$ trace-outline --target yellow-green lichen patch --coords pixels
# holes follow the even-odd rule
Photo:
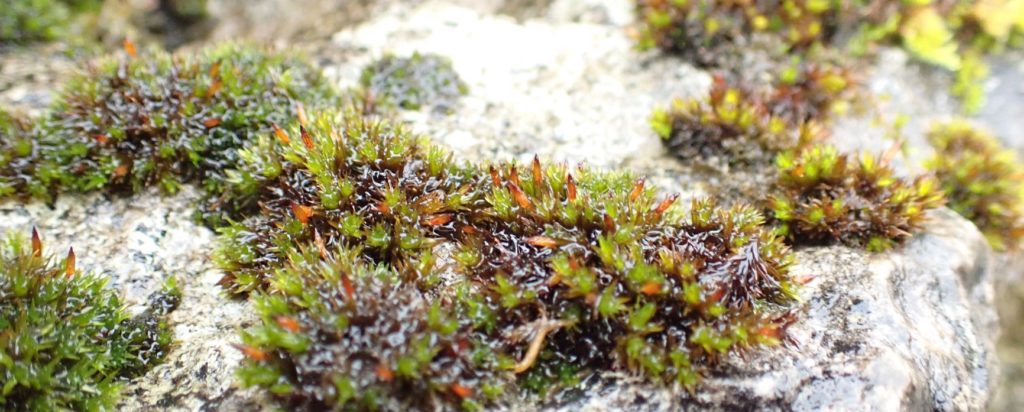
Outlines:
[[[962,121],[936,124],[928,133],[929,140],[936,150],[936,154],[926,162],[926,167],[936,175],[948,199],[948,206],[977,225],[994,249],[1003,250],[1016,247],[1024,235],[1024,168],[1012,151],[1002,148],[998,140],[986,132]]]

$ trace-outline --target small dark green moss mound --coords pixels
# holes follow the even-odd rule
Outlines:
[[[3,198],[25,192],[31,179],[31,174],[33,169],[31,159],[34,152],[34,146],[31,121],[26,117],[13,114],[0,110],[0,198]]]
[[[809,63],[798,61],[788,66],[782,71],[764,103],[774,115],[784,120],[790,125],[798,125],[809,122],[827,123],[836,114],[843,114],[854,104],[861,100],[860,90],[849,71],[836,65]]]
[[[8,0],[0,10],[0,44],[9,42],[20,43],[55,40],[68,34],[66,31],[73,22],[76,16],[84,12],[97,10],[103,2],[98,0]]]
[[[384,103],[389,103],[405,109],[417,110],[424,105],[442,112],[451,112],[457,103],[458,98],[467,93],[468,87],[459,77],[452,67],[450,60],[439,55],[414,53],[411,57],[399,57],[388,55],[371,63],[363,70],[360,81],[363,87],[375,98]]]
[[[318,70],[295,56],[278,54],[247,46],[225,45],[188,56],[170,56],[160,52],[105,60],[69,81],[51,112],[41,123],[34,166],[34,175],[27,190],[35,197],[50,199],[61,191],[86,191],[100,189],[123,193],[135,192],[146,186],[157,185],[166,193],[173,193],[185,182],[200,183],[209,193],[220,193],[224,170],[231,168],[238,160],[237,150],[259,134],[269,132],[274,124],[292,119],[299,111],[300,101],[314,104],[331,101],[333,92]]]
[[[241,168],[231,172],[235,198],[260,205],[260,214],[246,218],[223,230],[216,261],[230,273],[224,282],[239,291],[267,291],[270,302],[284,295],[293,307],[282,314],[316,331],[328,319],[374,308],[343,308],[361,288],[380,288],[352,278],[316,286],[296,269],[296,261],[327,261],[315,272],[324,277],[334,265],[382,267],[403,291],[393,301],[420,289],[438,297],[432,303],[459,325],[459,331],[481,345],[478,354],[473,377],[519,374],[522,387],[546,391],[588,372],[610,369],[632,371],[657,382],[690,387],[721,356],[741,348],[783,342],[790,318],[785,308],[794,294],[787,272],[790,259],[787,248],[763,225],[762,215],[747,206],[721,211],[710,202],[695,202],[688,220],[673,208],[675,197],[658,200],[655,192],[630,175],[542,165],[537,158],[527,167],[499,163],[488,167],[454,164],[444,152],[408,135],[401,127],[349,113],[323,113],[310,121],[261,139],[258,144],[242,152]],[[299,393],[290,399],[303,406],[331,404],[342,390],[319,379],[300,379],[275,365],[272,370],[257,369],[244,379],[282,394]],[[319,368],[332,371],[331,383],[346,378],[344,388],[370,388],[378,405],[407,405],[403,381],[385,382],[349,365],[332,365],[327,356],[318,356]],[[304,340],[301,350],[280,350],[281,343],[248,334],[246,351],[281,365],[305,365],[307,353],[337,352],[334,341]],[[505,384],[476,384],[463,376],[462,389],[452,389],[449,380],[417,387],[424,399],[465,402],[466,393],[488,393]],[[406,315],[400,307],[397,313],[375,315],[382,323]],[[390,349],[403,354],[415,349],[396,346]],[[441,266],[437,250],[448,250]],[[382,328],[381,324],[369,323],[363,327]],[[329,329],[344,334],[353,329]],[[410,317],[410,326],[423,323]]]
[[[1003,149],[997,139],[986,132],[976,128],[965,122],[952,122],[936,125],[929,131],[928,138],[936,150],[936,154],[926,162],[926,167],[936,175],[949,201],[949,207],[976,224],[996,250],[1004,250],[1017,247],[1024,236],[1024,168],[1012,151]]]
[[[789,152],[779,155],[777,162],[779,175],[774,194],[768,198],[768,206],[779,225],[779,232],[794,242],[815,244],[840,242],[852,246],[864,247],[872,251],[883,251],[920,229],[925,217],[924,212],[942,205],[944,201],[937,182],[931,177],[919,177],[911,181],[895,177],[886,161],[865,153],[858,159],[853,159],[830,146],[816,146],[799,152]]]
[[[122,378],[135,376],[162,359],[170,340],[169,330],[161,317],[176,305],[163,305],[152,308],[139,318],[129,318],[116,295],[106,287],[104,278],[75,271],[73,252],[61,263],[42,255],[42,246],[36,236],[30,246],[19,237],[11,237],[0,248],[0,381],[3,385],[0,395],[0,407],[6,410],[28,411],[79,410],[110,410],[116,400]]]
[[[255,296],[255,301],[263,321],[261,325],[244,332],[242,349],[248,358],[239,373],[243,384],[267,388],[292,408],[299,410],[446,410],[454,408],[477,409],[502,393],[502,383],[477,355],[473,339],[441,300],[427,298],[413,286],[402,281],[401,276],[383,266],[370,267],[364,264],[359,250],[332,249],[322,260],[318,251],[293,251],[286,266],[276,270],[272,282],[279,294]]]
[[[804,105],[805,98],[801,91],[783,87],[773,96],[757,95],[729,85],[722,77],[717,77],[707,98],[676,99],[668,109],[656,109],[651,118],[651,125],[669,151],[678,157],[688,160],[715,159],[731,164],[769,164],[776,153],[794,148],[801,144],[818,139],[822,136],[821,129],[816,122],[790,122],[810,115],[811,111],[817,112],[818,108]]]

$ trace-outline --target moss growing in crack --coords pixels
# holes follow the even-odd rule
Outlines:
[[[919,177],[911,181],[895,177],[886,160],[867,154],[852,158],[829,146],[815,146],[799,152],[782,153],[777,159],[779,175],[773,195],[768,197],[767,204],[779,226],[778,232],[796,243],[842,243],[852,246],[861,246],[873,251],[884,251],[911,235],[921,227],[927,210],[943,205],[943,197],[937,181],[929,177]]]
[[[263,323],[244,332],[242,349],[248,358],[239,374],[244,385],[260,385],[282,399],[289,407],[304,410],[424,410],[477,409],[502,394],[504,381],[476,355],[477,345],[458,320],[439,300],[430,300],[412,285],[404,282],[399,274],[382,266],[370,266],[364,263],[360,250],[341,248],[327,250],[323,255],[317,250],[291,250],[287,265],[276,270],[272,282],[279,293],[254,297]]]
[[[819,139],[822,135],[822,130],[817,122],[790,122],[820,109],[805,104],[807,98],[801,91],[787,87],[770,96],[757,96],[740,88],[731,86],[721,77],[717,77],[707,98],[676,99],[668,109],[656,109],[651,118],[651,127],[662,139],[662,143],[675,155],[684,159],[696,159],[719,158],[732,164],[753,163],[769,163],[776,153]],[[791,81],[795,84],[799,80],[794,77]]]
[[[32,168],[31,159],[34,152],[34,146],[31,121],[26,117],[0,110],[0,198],[11,196],[25,192],[28,183],[31,179]]]
[[[160,360],[170,341],[169,331],[162,318],[174,305],[156,306],[140,317],[129,318],[116,295],[106,287],[104,278],[76,271],[73,250],[63,261],[44,256],[40,239],[34,232],[30,243],[19,237],[8,238],[0,248],[0,383],[0,406],[7,410],[24,411],[81,410],[108,410],[114,406],[122,378],[137,375]]]
[[[388,267],[388,276],[410,291],[426,290],[479,348],[477,374],[521,374],[524,387],[540,387],[553,381],[570,382],[580,373],[609,369],[633,371],[654,381],[693,387],[701,373],[722,355],[743,348],[782,341],[790,318],[784,306],[793,296],[787,272],[790,256],[776,236],[762,227],[762,215],[747,206],[722,211],[709,202],[695,202],[688,219],[673,207],[675,197],[661,199],[641,181],[620,173],[601,173],[562,165],[544,166],[536,158],[531,165],[494,164],[489,167],[454,164],[446,154],[386,123],[369,120],[352,113],[322,115],[266,138],[242,154],[242,167],[232,173],[237,199],[261,205],[261,215],[246,218],[223,230],[216,260],[231,273],[225,281],[239,291],[260,290],[275,298],[300,293],[312,302],[328,301],[360,289],[355,279],[325,282],[338,290],[325,296],[309,285],[291,280],[294,262],[311,259]],[[247,334],[245,350],[257,360],[271,359],[284,365],[302,363],[306,353],[331,342],[310,342],[303,350],[267,352],[274,347]],[[439,282],[434,252],[442,242],[453,247],[449,259],[455,262],[454,289]],[[282,393],[294,393],[299,382],[276,367],[257,383]],[[331,403],[338,392],[311,387],[298,398]],[[406,401],[388,388],[373,389],[382,405],[404,405]],[[318,303],[296,304],[288,315],[298,320]],[[343,310],[311,309],[318,317]],[[423,400],[438,395],[420,386]],[[381,382],[353,374],[358,382]],[[331,366],[323,365],[344,372],[348,366]]]
[[[399,57],[388,55],[371,63],[363,70],[360,81],[363,87],[376,99],[405,109],[416,110],[423,106],[431,107],[436,111],[451,112],[457,103],[458,98],[467,93],[468,87],[453,69],[450,60],[439,55],[414,53],[411,57]]]
[[[1024,235],[1024,170],[1012,151],[1005,150],[993,136],[962,121],[936,124],[928,133],[929,140],[936,149],[936,154],[926,162],[926,167],[936,175],[949,201],[948,206],[976,224],[996,250],[1004,250],[1016,247]]]
[[[35,41],[43,41],[54,40],[64,37],[77,16],[82,13],[98,10],[103,2],[98,0],[11,0],[6,2],[0,10],[0,43],[25,43]]]
[[[49,200],[61,191],[86,191],[100,189],[125,193],[135,192],[146,186],[159,186],[165,193],[174,193],[184,181],[200,183],[209,193],[220,193],[223,170],[233,167],[238,159],[237,149],[258,135],[271,130],[273,125],[293,118],[301,107],[299,101],[318,103],[332,100],[333,92],[316,69],[295,56],[278,54],[247,46],[230,44],[206,50],[195,55],[173,56],[158,52],[134,56],[134,49],[129,48],[127,58],[108,58],[71,79],[47,117],[41,123],[34,162],[35,172],[27,190],[34,196]]]

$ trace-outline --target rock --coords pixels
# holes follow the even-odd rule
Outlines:
[[[705,379],[693,396],[673,396],[657,388],[637,384],[599,383],[580,398],[558,408],[563,411],[579,410],[596,411],[640,408],[644,410],[933,410],[950,411],[985,410],[995,380],[996,360],[993,344],[997,330],[992,284],[994,269],[986,242],[974,226],[947,209],[933,214],[927,231],[891,253],[875,255],[843,247],[811,248],[798,251],[798,263],[793,269],[794,275],[815,277],[801,290],[800,319],[790,330],[798,345],[784,350],[764,350],[729,359],[714,375]]]
[[[758,410],[984,410],[995,384],[993,280],[999,268],[975,227],[945,209],[935,213],[927,231],[890,253],[875,255],[842,247],[800,249],[794,275],[814,277],[801,291],[800,319],[791,329],[798,345],[783,349],[758,350],[729,359],[707,376],[693,395],[641,383],[635,378],[606,374],[548,407],[560,410],[676,410],[681,409]],[[667,156],[647,123],[652,107],[667,104],[672,97],[702,96],[710,86],[710,75],[679,59],[636,51],[627,31],[629,1],[559,0],[521,20],[494,13],[502,2],[461,0],[462,5],[436,1],[419,4],[398,2],[358,26],[343,29],[328,42],[300,45],[342,86],[354,85],[364,64],[386,53],[430,52],[448,56],[470,88],[453,114],[446,116],[424,111],[400,113],[404,122],[451,149],[457,158],[478,161],[515,159],[525,164],[536,154],[555,161],[587,163],[600,168],[629,168],[666,192],[682,192],[685,198],[714,193],[717,181],[740,178],[732,174],[696,174],[687,163]],[[81,267],[108,275],[135,311],[167,276],[177,276],[185,297],[171,319],[177,343],[165,363],[127,385],[119,410],[250,410],[274,407],[261,392],[237,389],[233,373],[242,356],[230,344],[238,341],[238,331],[256,322],[248,301],[227,299],[215,283],[221,276],[209,259],[214,233],[190,220],[197,192],[187,188],[176,197],[162,197],[152,192],[129,199],[97,196],[63,197],[53,209],[41,204],[0,203],[0,232],[27,231],[36,224],[52,251],[75,245]],[[885,52],[868,86],[894,96],[884,111],[904,111],[918,119],[906,129],[914,153],[928,154],[921,135],[927,120],[955,113],[940,74],[917,80],[920,68],[907,62],[902,51]],[[884,130],[863,119],[843,119],[835,129],[842,148],[885,150]],[[8,82],[0,72],[0,101],[34,105],[17,89],[20,79]],[[239,24],[259,24],[285,1],[263,0]],[[297,36],[292,28],[314,23],[319,12],[306,12],[307,21],[287,16],[288,27],[269,31]],[[229,16],[233,7],[220,0],[210,2],[215,16]],[[251,28],[226,25],[218,30],[245,32]],[[49,92],[34,82],[31,93]],[[327,0],[308,9],[323,11]],[[314,28],[318,35],[329,23]]]

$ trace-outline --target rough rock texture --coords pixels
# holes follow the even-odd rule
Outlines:
[[[930,410],[956,411],[983,410],[994,382],[995,358],[993,344],[997,329],[992,286],[993,269],[986,242],[972,225],[948,210],[935,213],[924,234],[915,237],[904,247],[892,253],[876,255],[843,247],[805,249],[798,252],[799,263],[794,269],[795,275],[815,277],[800,291],[802,320],[790,330],[799,345],[784,351],[758,351],[744,358],[733,357],[715,375],[705,380],[693,397],[672,397],[657,389],[638,385],[599,385],[588,395],[559,409],[564,410],[622,410],[642,402],[645,410]]]
[[[464,160],[530,160],[535,153],[552,160],[634,170],[665,191],[682,192],[685,198],[714,193],[718,181],[739,178],[727,173],[703,173],[665,154],[647,123],[651,108],[675,97],[702,95],[710,85],[710,76],[678,59],[635,51],[626,26],[633,20],[629,0],[460,0],[449,2],[395,2],[390,6],[376,6],[365,23],[341,29],[329,42],[297,43],[342,86],[354,86],[364,64],[386,53],[432,52],[448,56],[471,89],[451,116],[423,111],[403,112],[401,117],[419,131],[430,134]],[[993,278],[1021,264],[993,263],[976,229],[948,211],[935,213],[927,232],[887,255],[872,255],[842,247],[799,250],[795,275],[814,277],[801,291],[803,320],[792,327],[800,346],[784,350],[762,351],[729,360],[691,396],[636,383],[626,377],[590,381],[580,395],[548,406],[564,410],[788,409],[805,410],[981,410],[991,395],[997,370],[992,349],[996,327],[992,308]],[[237,331],[255,322],[247,302],[226,299],[215,282],[221,276],[208,259],[214,234],[190,220],[195,193],[189,190],[166,199],[152,193],[131,199],[91,196],[62,198],[53,209],[41,204],[0,203],[0,231],[29,231],[36,224],[51,251],[75,245],[81,267],[107,274],[130,305],[141,305],[168,275],[177,277],[185,295],[182,304],[171,317],[177,343],[166,362],[127,386],[121,410],[255,410],[272,405],[258,393],[235,388],[233,370],[242,356],[229,344],[237,341]],[[946,93],[949,77],[908,63],[905,53],[887,50],[864,81],[872,91],[890,96],[878,108],[889,116],[899,111],[913,117],[905,131],[913,159],[928,155],[921,134],[930,121],[956,114],[956,104]],[[54,79],[71,64],[57,55],[44,60],[30,51],[0,54],[0,105],[39,110],[52,98]],[[883,151],[890,143],[869,115],[844,119],[836,126],[835,138],[842,148]],[[999,113],[1019,113],[1023,106],[1019,89],[998,90],[980,120],[995,125],[1010,125]],[[333,19],[304,33],[300,25],[318,25],[318,13],[304,13],[311,20],[278,19],[294,26],[269,29],[284,36],[317,37],[331,25],[360,20],[364,15]],[[285,2],[264,0],[252,3],[235,34],[252,31]],[[995,70],[994,85],[1009,84],[1000,76],[1023,72],[1019,65]],[[327,10],[336,0],[306,1],[310,10]],[[1022,148],[1021,129],[1001,127]],[[1021,401],[996,402],[1000,410],[1019,410]],[[227,7],[227,1],[213,1],[215,7]],[[227,24],[218,33],[235,31]]]

